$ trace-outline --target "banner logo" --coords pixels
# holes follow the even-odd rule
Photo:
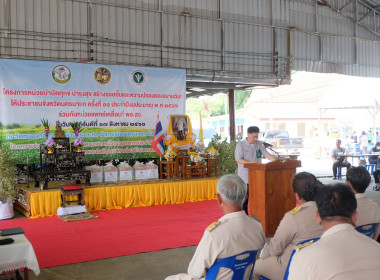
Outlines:
[[[58,83],[63,84],[68,82],[71,78],[71,72],[68,67],[67,67],[63,65],[57,65],[52,71],[52,76],[54,80]]]
[[[132,72],[131,76],[131,80],[136,84],[138,85],[142,85],[145,81],[145,74],[144,72],[140,70],[135,70],[137,71]]]
[[[95,80],[100,84],[104,85],[108,83],[111,79],[111,72],[105,67],[99,67],[95,70],[94,74]]]

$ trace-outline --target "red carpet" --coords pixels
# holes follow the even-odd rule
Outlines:
[[[87,261],[161,250],[171,248],[175,248],[194,245],[198,244],[206,227],[214,221],[220,218],[222,214],[218,208],[216,200],[173,205],[127,208],[119,210],[109,210],[92,212],[98,219],[69,222],[64,222],[57,217],[51,217],[35,219],[17,219],[0,221],[0,229],[20,227],[25,231],[26,236],[33,246],[41,268],[56,266]]]

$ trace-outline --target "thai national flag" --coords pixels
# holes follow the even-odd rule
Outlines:
[[[156,151],[159,156],[162,156],[164,153],[164,144],[163,140],[165,136],[163,131],[161,123],[159,119],[159,115],[158,113],[156,127],[155,126],[155,131],[152,142],[152,146],[151,147]]]

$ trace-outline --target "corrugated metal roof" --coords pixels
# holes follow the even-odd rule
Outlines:
[[[380,25],[379,7],[380,0],[323,0],[319,1],[311,0],[194,0],[188,1],[160,0],[100,0],[96,1],[74,0],[20,0],[14,1],[0,0],[0,57],[30,59],[74,61],[164,67],[186,68],[189,87],[206,83],[209,88],[235,88],[259,85],[275,85],[288,83],[291,69],[307,71],[332,72],[351,75],[380,77],[380,46],[378,30]]]

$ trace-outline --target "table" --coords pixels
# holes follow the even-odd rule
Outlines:
[[[380,153],[375,153],[373,154],[355,154],[339,155],[342,156],[347,157],[351,157],[351,162],[349,162],[353,165],[354,158],[357,158],[360,166],[360,163],[359,158],[362,157],[366,158],[366,162],[369,156],[373,156],[376,155],[380,156]],[[369,162],[364,163],[366,164]]]
[[[176,163],[177,161],[177,167],[175,168],[179,169],[177,171],[178,177],[180,177],[183,179],[187,178],[186,177],[186,170],[187,162],[190,158],[190,156],[186,156],[182,154],[179,153],[175,158]]]
[[[37,276],[40,272],[38,263],[33,247],[24,234],[20,234],[16,235],[7,236],[15,240],[13,243],[5,245],[0,245],[1,254],[0,255],[0,274],[9,271],[16,270],[16,273],[19,273],[18,270],[25,267],[24,274],[24,279],[28,279],[28,269],[32,270]]]
[[[200,165],[195,165],[187,166],[186,175],[187,178],[200,177],[204,178],[205,176],[206,178],[206,166],[202,164],[198,164]]]
[[[218,163],[217,159],[208,158],[207,161],[207,176],[218,176]]]
[[[163,179],[165,174],[166,178],[167,179],[172,179],[172,177],[177,178],[178,178],[178,165],[176,161],[161,161],[160,164],[160,179]]]
[[[372,154],[355,154],[339,155],[348,158],[346,157],[351,157],[351,164],[354,165],[353,160],[354,162],[354,158],[357,158],[358,160],[358,166],[363,166],[369,171],[372,176],[374,172],[378,167],[377,164],[371,164],[367,159],[367,157],[376,155],[380,157],[380,153],[374,153]],[[365,162],[360,162],[363,161],[359,159],[362,157],[366,158],[365,159]],[[338,166],[338,177],[341,175],[339,175],[341,171],[340,170]]]
[[[61,206],[64,207],[68,206],[67,205],[67,203],[79,203],[79,205],[84,205],[83,203],[83,199],[84,195],[83,188],[79,186],[68,186],[70,187],[65,187],[61,188],[61,194],[62,202]],[[77,195],[79,199],[75,200],[67,200],[66,197],[68,195]]]

